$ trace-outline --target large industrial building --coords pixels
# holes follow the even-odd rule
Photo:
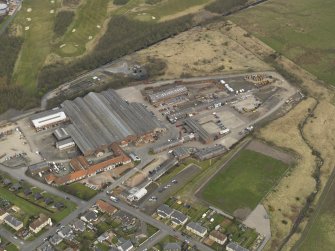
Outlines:
[[[165,130],[156,118],[140,103],[129,103],[121,98],[114,90],[110,89],[101,93],[90,93],[82,98],[77,98],[72,101],[66,101],[61,104],[62,108],[72,123],[66,129],[78,147],[85,156],[94,154],[98,155],[107,150],[112,143],[117,142],[123,145],[132,142],[144,142],[153,140],[151,136],[158,132]]]
[[[30,119],[36,130],[40,130],[69,121],[70,125],[65,125],[54,132],[54,136],[59,141],[57,145],[66,146],[67,147],[71,137],[73,141],[70,146],[76,145],[85,156],[93,155],[100,156],[105,152],[109,151],[111,144],[115,142],[121,145],[126,145],[132,142],[136,144],[146,143],[154,141],[154,136],[158,133],[166,130],[151,112],[146,109],[145,106],[139,103],[130,103],[124,100],[113,90],[110,89],[101,93],[88,93],[84,98],[79,97],[71,101],[67,100],[61,104],[61,109],[52,110],[33,115]]]

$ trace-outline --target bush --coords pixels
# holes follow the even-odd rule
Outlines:
[[[75,14],[74,13],[73,11],[61,11],[59,12],[58,12],[55,19],[54,28],[54,32],[57,36],[61,36],[64,35],[69,26],[72,22]]]

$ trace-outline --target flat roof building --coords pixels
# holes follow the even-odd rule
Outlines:
[[[59,128],[55,130],[53,134],[58,141],[60,141],[71,137],[68,133],[65,128]]]
[[[64,122],[68,120],[67,116],[66,115],[62,109],[54,109],[56,110],[51,110],[44,112],[36,114],[30,117],[30,119],[32,123],[36,130],[39,130],[45,128]]]
[[[188,93],[188,91],[186,87],[182,85],[178,85],[178,86],[173,87],[165,90],[150,94],[148,96],[149,101],[153,104],[164,101],[165,100],[183,95],[189,94]]]
[[[72,138],[69,138],[56,142],[56,148],[61,151],[64,150],[71,148],[75,146],[75,143]]]

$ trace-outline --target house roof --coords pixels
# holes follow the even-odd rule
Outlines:
[[[230,242],[227,246],[227,248],[229,248],[235,251],[249,251],[249,249],[247,249],[241,246],[235,242]]]
[[[228,237],[224,234],[216,230],[213,230],[210,234],[210,236],[214,236],[213,237],[222,241],[226,240],[227,238]]]
[[[56,234],[52,236],[49,241],[50,241],[51,244],[55,245],[59,244],[62,240],[62,238],[57,234]]]
[[[13,226],[17,227],[21,225],[22,223],[22,222],[18,220],[13,216],[9,214],[4,218],[4,220]]]
[[[38,228],[42,225],[49,220],[49,219],[50,218],[45,215],[44,214],[40,214],[39,218],[33,221],[29,226],[30,228],[34,229]]]
[[[65,207],[64,203],[60,202],[56,202],[54,205],[55,207],[59,209]]]
[[[123,154],[119,156],[117,156],[112,158],[93,165],[84,170],[79,170],[64,176],[60,177],[56,177],[55,181],[54,179],[55,184],[59,185],[66,184],[66,183],[81,179],[96,173],[99,171],[104,169],[111,165],[119,163],[124,163],[130,161],[129,157]]]
[[[17,190],[23,187],[22,186],[22,185],[18,183],[16,183],[12,185],[11,188],[15,190]]]
[[[199,223],[194,222],[190,222],[187,224],[187,228],[188,227],[201,234],[205,234],[207,231],[207,229],[199,224]]]
[[[84,231],[86,227],[84,222],[82,220],[78,219],[71,225],[75,228],[73,229],[77,230]]]
[[[105,212],[109,214],[112,214],[116,212],[117,210],[117,208],[116,208],[110,204],[104,201],[99,199],[99,200],[96,201],[96,204],[99,209],[101,212]]]
[[[44,201],[46,204],[50,204],[54,202],[54,200],[52,198],[48,197],[47,196],[44,200]]]
[[[78,171],[83,169],[87,169],[90,165],[87,160],[84,156],[79,156],[75,158],[70,161],[70,166],[76,171]]]
[[[119,250],[127,250],[133,247],[133,245],[131,241],[129,240],[126,241],[122,243],[122,244],[118,246]]]
[[[94,221],[98,218],[97,217],[96,213],[90,210],[89,210],[82,216],[88,221]]]
[[[35,200],[37,200],[43,198],[43,196],[39,193],[35,193],[34,196]]]
[[[181,250],[181,248],[180,244],[176,243],[166,243],[164,246],[163,250],[166,251],[177,251]]]
[[[172,213],[171,217],[173,222],[178,223],[176,224],[180,224],[186,221],[189,218],[186,215],[177,210],[176,210]]]
[[[68,226],[66,226],[62,229],[59,231],[59,235],[60,234],[66,237],[67,236],[69,236],[72,232],[71,228],[67,225]]]
[[[163,215],[165,217],[169,216],[173,213],[173,209],[168,206],[169,205],[163,204],[157,208],[157,212],[161,215]]]
[[[28,195],[32,193],[32,190],[29,188],[25,188],[23,191],[25,195]]]

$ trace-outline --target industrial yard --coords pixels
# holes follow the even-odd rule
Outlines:
[[[151,214],[156,212],[157,208],[180,192],[187,183],[201,181],[206,172],[219,170],[232,151],[234,145],[242,141],[255,130],[259,124],[289,108],[303,98],[302,94],[275,72],[263,72],[214,77],[165,81],[128,87],[114,91],[110,89],[99,93],[91,92],[84,96],[65,101],[53,109],[37,113],[18,120],[13,124],[4,125],[1,129],[2,140],[0,144],[5,144],[13,137],[19,137],[26,152],[20,162],[16,162],[16,166],[28,165],[27,174],[38,181],[90,201],[97,196],[101,196],[99,191],[106,191],[105,195],[115,204],[121,202]],[[209,222],[205,224],[210,235],[195,221],[199,220],[199,216],[179,206],[175,208],[191,213],[185,220],[185,233],[195,233],[194,240],[204,245],[216,247],[216,236],[222,239],[226,229],[218,233],[214,232],[214,225]],[[247,240],[235,237],[229,241],[229,245],[240,245],[254,250],[260,245],[264,238],[263,234],[249,230],[251,234],[246,236]],[[200,213],[212,203],[209,199],[208,205],[193,209]],[[234,217],[228,210],[223,217]],[[198,232],[194,228],[202,231],[200,238],[196,237]],[[234,228],[237,235],[243,230]],[[90,196],[83,195],[90,190]],[[218,215],[223,213],[217,209]],[[177,222],[180,216],[177,212]]]

